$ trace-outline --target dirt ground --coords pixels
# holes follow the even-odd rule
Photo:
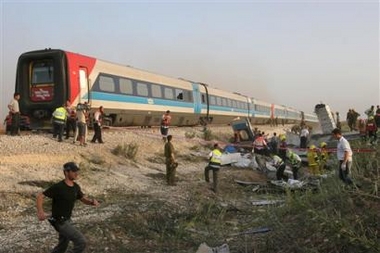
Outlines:
[[[157,128],[139,129],[135,128],[119,129],[104,129],[104,144],[96,144],[90,143],[85,147],[72,143],[72,138],[60,143],[53,139],[51,134],[43,133],[22,132],[21,136],[12,137],[4,134],[0,136],[0,253],[19,252],[47,252],[56,244],[56,233],[47,222],[39,222],[36,216],[35,199],[36,194],[51,184],[63,178],[62,166],[65,162],[73,161],[79,164],[81,168],[78,181],[86,195],[97,198],[102,203],[98,208],[92,208],[77,202],[73,215],[73,221],[86,223],[102,221],[118,213],[121,207],[110,201],[115,192],[123,192],[127,194],[144,194],[176,204],[185,205],[190,193],[189,189],[197,188],[206,197],[223,199],[224,193],[237,186],[231,178],[246,181],[266,181],[263,175],[250,169],[227,168],[221,170],[220,190],[216,196],[210,189],[210,185],[204,182],[203,169],[207,163],[206,156],[215,140],[206,141],[202,138],[203,134],[202,128],[171,128],[169,133],[173,135],[173,143],[179,165],[177,169],[177,186],[170,187],[165,184],[165,168],[163,154],[164,144]],[[137,146],[137,155],[132,160],[122,156],[116,156],[112,152],[118,145]],[[232,135],[232,129],[228,126],[223,127],[211,127],[211,132],[220,140],[228,140]],[[288,129],[282,127],[276,128],[263,127],[259,130],[266,131],[271,136],[273,132],[281,133]],[[93,136],[90,130],[88,140]],[[217,141],[224,145],[226,141]]]

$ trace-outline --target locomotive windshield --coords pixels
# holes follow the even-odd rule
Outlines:
[[[52,84],[54,79],[54,75],[53,60],[48,60],[50,61],[36,62],[32,65],[32,76],[31,81],[32,79],[32,85],[45,84]]]

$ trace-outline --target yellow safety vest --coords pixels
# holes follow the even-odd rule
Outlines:
[[[56,109],[53,113],[53,117],[56,119],[60,120],[65,121],[67,116],[66,113],[67,112],[65,108],[64,107],[60,107]]]
[[[309,166],[317,166],[319,161],[317,153],[313,151],[308,151],[307,155],[308,161]]]
[[[211,163],[220,164],[221,164],[221,156],[222,154],[219,149],[214,149],[212,152],[212,156],[210,160]]]

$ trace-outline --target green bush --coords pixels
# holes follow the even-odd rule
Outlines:
[[[128,159],[135,160],[138,151],[139,145],[133,142],[131,143],[126,143],[117,145],[111,152],[115,155],[119,156],[123,156]]]

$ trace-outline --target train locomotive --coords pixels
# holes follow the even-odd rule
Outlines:
[[[155,126],[160,125],[162,113],[167,110],[171,110],[173,126],[190,126],[212,124],[227,124],[237,118],[247,118],[253,124],[262,124],[267,123],[271,120],[277,119],[282,123],[296,123],[302,121],[313,123],[319,122],[315,114],[307,114],[289,107],[274,104],[236,93],[214,88],[206,84],[178,78],[174,78],[123,65],[113,63],[87,56],[58,49],[46,49],[23,53],[19,58],[17,65],[15,91],[20,92],[21,96],[19,103],[22,114],[30,117],[30,128],[35,129],[42,129],[50,126],[52,112],[68,100],[74,105],[79,104],[88,104],[93,111],[100,106],[105,107],[105,124],[111,126]]]

